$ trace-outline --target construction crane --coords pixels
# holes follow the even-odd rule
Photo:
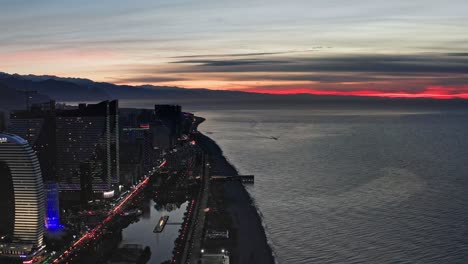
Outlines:
[[[25,94],[26,104],[26,110],[29,111],[30,111],[30,102],[32,98],[33,93],[34,94],[37,94],[37,91],[33,90],[18,90],[18,92],[23,93]]]

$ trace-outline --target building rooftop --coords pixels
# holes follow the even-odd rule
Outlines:
[[[26,140],[16,135],[5,133],[0,133],[0,144],[7,143],[13,143],[21,145],[29,143]]]

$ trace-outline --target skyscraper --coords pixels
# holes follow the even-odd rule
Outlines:
[[[162,121],[162,124],[168,128],[170,132],[171,142],[173,146],[176,143],[178,138],[181,136],[181,121],[182,117],[181,106],[177,105],[155,105],[155,114],[156,120]]]
[[[40,162],[43,177],[46,182],[48,198],[53,199],[58,196],[53,193],[58,190],[62,192],[74,192],[61,196],[67,200],[79,201],[80,197],[79,192],[83,186],[87,186],[87,193],[92,186],[91,193],[101,193],[112,190],[113,186],[119,184],[119,136],[118,101],[106,101],[96,104],[81,104],[75,108],[64,108],[56,109],[54,100],[49,103],[33,105],[29,110],[14,111],[10,117],[10,124],[8,131],[27,140],[36,153]],[[58,211],[58,201],[48,200],[48,213]],[[47,226],[56,226],[58,214],[47,218],[56,220],[47,224]],[[89,181],[84,185],[80,182],[82,173],[87,173],[85,178]],[[58,183],[58,188],[53,184]]]
[[[29,110],[16,110],[11,113],[10,118],[10,124],[7,131],[20,137],[28,141],[29,144],[36,153],[41,166],[42,177],[46,181],[56,181],[56,142],[55,105],[55,101],[51,101],[47,103],[33,105]]]
[[[0,138],[0,208],[2,215],[0,218],[0,237],[4,238],[0,242],[0,255],[26,255],[43,245],[45,205],[45,198],[43,182],[40,168],[38,160],[33,150],[29,145],[27,141],[16,135],[1,133]]]
[[[89,174],[86,178],[92,177],[92,188],[94,192],[103,192],[112,190],[113,186],[119,183],[119,158],[118,101],[104,101],[97,104],[80,104],[77,109],[61,110],[57,110],[56,117],[57,162],[57,174],[60,191],[76,191],[80,190],[82,185],[80,181],[82,172]],[[82,170],[87,167],[86,171]]]
[[[0,132],[5,131],[6,127],[6,120],[5,113],[0,110]]]
[[[26,110],[16,110],[11,113],[10,118],[10,125],[7,130],[13,134],[17,135],[26,140],[35,152],[40,164],[42,177],[44,180],[46,196],[46,222],[45,224],[48,229],[56,229],[60,227],[59,218],[59,202],[57,182],[56,171],[56,133],[55,110],[55,101],[51,101],[41,104],[36,104]]]

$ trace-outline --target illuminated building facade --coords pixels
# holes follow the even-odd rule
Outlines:
[[[8,128],[9,133],[15,134],[27,140],[37,155],[40,163],[43,177],[45,182],[47,198],[46,225],[49,229],[55,229],[60,226],[59,219],[59,193],[63,193],[60,198],[64,202],[76,202],[81,198],[90,199],[112,190],[114,186],[118,186],[120,178],[119,154],[118,101],[106,101],[96,104],[81,104],[77,107],[63,107],[59,109],[55,107],[55,101],[49,103],[33,105],[29,110],[13,111],[10,116],[10,124]],[[85,174],[86,183],[81,185],[82,174]],[[84,191],[85,197],[81,192],[83,186],[87,187]]]
[[[12,112],[10,116],[10,124],[7,130],[11,133],[17,135],[26,140],[35,152],[38,158],[40,164],[42,177],[44,180],[46,196],[46,218],[45,225],[47,229],[55,230],[61,227],[59,217],[59,195],[57,186],[56,167],[56,144],[55,101],[51,101],[47,103],[33,105],[29,110],[17,110]]]
[[[29,145],[27,141],[16,135],[1,133],[0,136],[0,208],[2,215],[0,218],[0,256],[4,256],[29,255],[33,250],[43,247],[45,205],[45,198],[43,182],[39,163],[35,153]]]
[[[50,230],[57,230],[63,228],[63,227],[60,223],[59,195],[58,186],[56,182],[45,182],[46,202],[46,210],[45,227]]]

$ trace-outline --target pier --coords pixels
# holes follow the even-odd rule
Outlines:
[[[239,181],[242,183],[249,184],[253,184],[254,182],[254,175],[238,175],[234,176],[212,176],[211,179],[213,181]]]

